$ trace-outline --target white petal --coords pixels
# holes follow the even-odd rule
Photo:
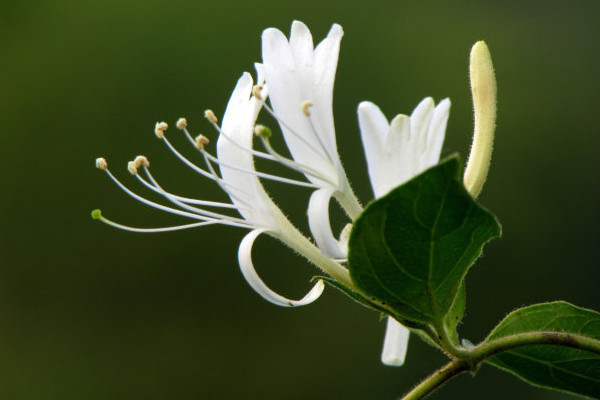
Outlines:
[[[258,177],[242,170],[255,171],[253,156],[239,146],[251,149],[254,135],[253,130],[262,103],[252,96],[253,81],[251,75],[245,71],[238,81],[228,103],[223,118],[221,129],[228,136],[220,135],[217,141],[217,158],[224,164],[219,167],[224,181],[223,189],[227,191],[233,203],[245,219],[256,226],[273,228],[277,226],[275,221],[281,213],[266,193]],[[228,165],[236,167],[231,169]],[[249,203],[253,207],[248,207]]]
[[[280,125],[288,148],[293,158],[301,164],[309,166],[323,174],[328,180],[337,184],[340,179],[341,164],[337,152],[332,107],[333,86],[341,36],[337,33],[342,28],[332,28],[332,34],[321,43],[326,45],[313,51],[311,34],[303,23],[295,22],[292,27],[292,33],[289,43],[281,32],[272,28],[265,30],[262,37],[262,48],[264,72],[270,95],[270,101],[276,115],[280,120]],[[309,100],[313,105],[310,109],[310,119],[302,113],[302,104]],[[322,186],[327,184],[311,175],[306,175],[310,181]]]
[[[330,188],[318,189],[311,195],[307,212],[310,230],[319,248],[325,256],[336,259],[342,259],[347,257],[347,250],[333,235],[330,224],[329,211],[329,202],[335,190]]]
[[[300,65],[310,65],[313,61],[313,53],[314,49],[312,36],[307,26],[303,23],[299,21],[293,21],[291,29],[289,44],[296,63]]]
[[[437,164],[439,160],[442,147],[445,137],[446,128],[449,116],[450,108],[451,104],[449,99],[444,99],[435,107],[428,135],[428,156],[426,160],[426,164],[425,169]]]
[[[383,348],[381,356],[381,360],[384,365],[391,366],[402,366],[404,363],[406,355],[410,331],[405,327],[391,317],[387,317],[387,322],[386,331]]]
[[[414,135],[418,143],[417,150],[421,153],[425,151],[427,144],[427,134],[431,120],[433,110],[435,105],[433,99],[429,97],[427,97],[418,104],[411,115],[411,135]]]
[[[262,229],[258,229],[250,232],[241,241],[238,252],[238,260],[242,274],[250,286],[262,297],[266,300],[278,306],[290,307],[307,305],[313,302],[320,297],[324,289],[324,284],[320,279],[307,294],[301,300],[292,300],[278,294],[269,288],[261,279],[258,275],[253,265],[251,256],[252,248],[254,242],[258,236],[266,231]]]

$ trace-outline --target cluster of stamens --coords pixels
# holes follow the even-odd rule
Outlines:
[[[98,209],[93,212],[93,217],[118,228],[139,232],[152,232],[176,230],[211,224],[223,224],[248,228],[252,228],[250,222],[242,218],[206,210],[200,207],[211,207],[241,210],[254,207],[252,200],[245,199],[243,188],[232,187],[231,182],[227,182],[216,172],[214,165],[229,168],[262,178],[303,187],[318,188],[312,183],[278,176],[225,163],[207,151],[206,147],[210,142],[208,138],[201,134],[194,138],[188,131],[188,124],[186,118],[180,118],[176,123],[177,129],[183,132],[188,141],[199,151],[204,160],[205,167],[198,166],[178,151],[168,139],[166,133],[169,127],[166,122],[157,122],[154,131],[156,136],[164,142],[174,155],[189,167],[203,176],[215,182],[233,199],[235,204],[194,199],[176,195],[166,191],[150,173],[150,161],[141,154],[127,164],[127,169],[144,187],[162,196],[176,207],[170,207],[157,203],[139,195],[128,188],[110,172],[106,158],[96,158],[96,167],[106,172],[117,185],[130,196],[154,208],[200,221],[196,223],[160,228],[135,228],[116,223],[105,218]],[[257,157],[280,163],[293,170],[331,184],[333,183],[319,171],[314,170],[276,152],[270,144],[271,130],[263,125],[256,125],[254,131],[264,146],[265,152],[245,147],[237,143],[219,126],[217,117],[212,110],[206,110],[204,116],[221,135],[239,148]],[[281,124],[286,125],[275,114],[271,108],[264,103],[263,85],[256,85],[252,91],[253,97],[262,102],[263,107]],[[313,105],[309,100],[301,104],[301,112],[310,120],[310,109]],[[329,155],[326,147],[320,142],[315,151]],[[310,146],[315,146],[298,133],[292,131],[294,135]],[[143,176],[139,173],[143,170]]]

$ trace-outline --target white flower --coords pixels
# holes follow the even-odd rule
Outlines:
[[[346,243],[333,237],[329,223],[329,200],[334,196],[352,220],[363,211],[349,184],[338,154],[336,142],[332,107],[334,82],[340,44],[343,33],[341,26],[334,24],[326,37],[315,49],[310,31],[302,22],[293,21],[289,41],[281,31],[271,28],[264,31],[262,37],[263,66],[273,115],[278,121],[288,148],[295,161],[307,178],[320,188],[311,195],[308,212],[310,229],[320,249],[329,257],[342,259],[346,257]]]
[[[259,177],[302,186],[315,187],[312,183],[300,182],[255,171],[253,156],[276,160],[272,155],[255,151],[252,147],[256,120],[267,94],[258,66],[259,84],[255,88],[251,75],[245,72],[238,81],[229,101],[220,128],[213,111],[206,111],[206,117],[220,132],[217,144],[217,157],[212,156],[205,148],[209,140],[201,134],[194,140],[187,130],[187,120],[179,119],[177,126],[202,155],[206,166],[202,168],[181,154],[166,137],[167,123],[157,123],[155,133],[181,161],[203,176],[216,182],[231,198],[232,203],[221,203],[178,196],[166,191],[150,173],[148,160],[141,155],[128,164],[128,169],[145,187],[161,195],[177,207],[168,207],[151,201],[133,192],[124,185],[109,171],[106,160],[99,158],[96,162],[97,167],[107,172],[117,185],[134,198],[153,207],[198,221],[190,224],[165,228],[147,229],[133,228],[115,223],[103,217],[98,210],[92,214],[95,218],[119,228],[139,232],[154,232],[175,230],[213,224],[223,224],[252,229],[240,243],[238,258],[242,273],[252,288],[268,301],[281,306],[296,306],[308,304],[317,299],[323,291],[324,284],[319,280],[305,297],[297,301],[288,299],[272,291],[258,276],[251,260],[251,249],[256,238],[263,232],[280,240],[312,262],[334,278],[346,284],[351,285],[347,269],[324,254],[298,231],[269,197],[261,183]],[[243,218],[207,209],[236,209]],[[145,173],[145,179],[137,172],[141,167]],[[214,170],[214,163],[219,166],[220,175]]]
[[[362,102],[357,109],[362,139],[368,166],[369,175],[373,191],[376,198],[380,197],[438,163],[443,142],[450,108],[450,100],[444,99],[436,106],[431,98],[425,98],[415,109],[410,117],[405,115],[398,115],[390,123],[378,107],[370,102]],[[389,316],[381,359],[384,364],[392,366],[400,366],[404,364],[409,336],[409,330]]]

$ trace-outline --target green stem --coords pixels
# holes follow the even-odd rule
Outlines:
[[[600,354],[600,340],[593,339],[588,337],[569,333],[539,331],[541,332],[527,332],[503,337],[484,342],[473,348],[465,349],[463,357],[455,359],[425,379],[400,400],[414,400],[423,399],[455,376],[467,371],[476,371],[479,365],[487,359],[500,353],[520,347],[531,345],[552,345],[568,347]]]

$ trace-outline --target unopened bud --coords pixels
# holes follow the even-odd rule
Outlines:
[[[474,130],[472,146],[463,179],[466,188],[473,197],[477,198],[486,180],[491,158],[496,119],[496,94],[497,90],[495,76],[491,57],[487,46],[484,41],[479,41],[472,47],[470,59],[470,75],[474,112]]]

